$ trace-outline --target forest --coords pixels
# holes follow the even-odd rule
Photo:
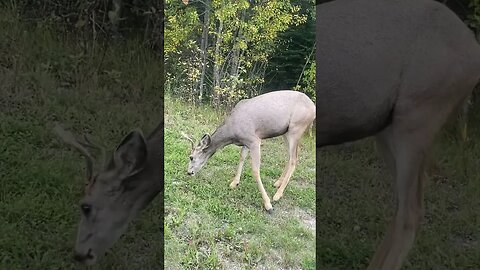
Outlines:
[[[308,0],[298,1],[250,1],[246,0],[236,1],[189,1],[187,5],[179,1],[169,0],[166,2],[165,19],[165,38],[166,92],[199,103],[208,102],[215,106],[235,104],[240,99],[253,96],[268,91],[283,89],[298,89],[314,98],[315,63],[314,58],[315,40],[315,12],[313,1]]]

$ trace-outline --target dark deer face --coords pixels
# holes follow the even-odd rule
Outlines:
[[[68,144],[73,146],[87,158],[87,177],[88,181],[84,196],[81,200],[80,205],[81,215],[75,247],[74,259],[87,265],[93,265],[120,237],[125,232],[130,221],[135,217],[145,204],[146,199],[140,184],[147,174],[144,170],[147,159],[147,147],[143,135],[137,131],[133,131],[125,137],[116,149],[107,166],[101,166],[97,173],[93,173],[93,166],[95,162],[89,148],[98,148],[87,140],[81,141],[70,133],[57,126],[55,129],[58,135]]]

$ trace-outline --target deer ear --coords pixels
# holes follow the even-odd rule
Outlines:
[[[115,151],[114,155],[114,159],[115,169],[118,171],[122,178],[125,178],[135,174],[142,170],[146,161],[147,155],[147,149],[146,142],[142,133],[138,131],[132,131],[124,138]]]
[[[209,134],[205,134],[201,139],[200,144],[204,148],[209,146],[211,142],[211,138]]]

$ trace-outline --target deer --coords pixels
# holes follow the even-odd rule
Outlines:
[[[74,259],[78,262],[87,265],[94,265],[115,243],[126,231],[130,222],[135,219],[138,215],[164,188],[163,173],[163,121],[154,130],[146,139],[140,130],[135,129],[125,136],[113,152],[111,157],[106,156],[104,147],[94,143],[91,137],[86,135],[78,136],[65,129],[62,124],[57,123],[53,130],[63,142],[75,149],[85,157],[86,163],[86,183],[84,195],[80,203],[81,214],[74,251]]]
[[[424,212],[425,161],[434,139],[443,127],[470,95],[480,79],[480,47],[471,31],[454,13],[441,3],[430,0],[403,0],[395,1],[373,0],[339,0],[316,5],[316,61],[317,129],[316,152],[320,159],[320,148],[359,140],[369,137],[375,137],[378,150],[394,180],[395,213],[385,234],[368,265],[368,270],[396,270],[400,269],[414,243]],[[317,184],[321,177],[317,175]]]
[[[228,145],[234,144],[241,147],[239,164],[235,175],[229,186],[233,189],[239,186],[241,175],[246,157],[250,152],[252,173],[255,179],[263,201],[264,208],[270,215],[274,211],[269,196],[265,190],[260,176],[261,154],[261,144],[262,140],[283,135],[288,151],[288,160],[282,174],[274,184],[277,189],[272,201],[278,201],[283,195],[285,189],[295,169],[298,157],[299,141],[304,133],[313,123],[316,113],[315,104],[306,94],[291,90],[280,90],[270,92],[248,99],[243,99],[236,104],[224,121],[215,131],[212,135],[204,134],[196,146],[194,140],[182,131],[182,136],[191,142],[191,152],[187,171],[187,175],[194,176],[217,151]]]

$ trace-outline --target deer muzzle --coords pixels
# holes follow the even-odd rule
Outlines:
[[[91,265],[95,264],[96,260],[96,256],[93,254],[91,249],[89,249],[87,253],[83,253],[76,251],[74,253],[74,260],[80,263],[87,265]]]

